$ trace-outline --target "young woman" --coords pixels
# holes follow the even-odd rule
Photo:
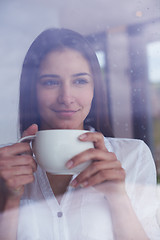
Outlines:
[[[148,201],[148,185],[156,186],[156,173],[153,159],[147,146],[141,140],[118,139],[110,137],[111,133],[108,125],[105,93],[99,65],[95,54],[87,40],[79,34],[73,31],[65,29],[50,29],[41,33],[32,44],[26,55],[22,70],[20,86],[20,130],[22,136],[34,134],[39,130],[56,129],[89,129],[89,133],[79,136],[80,141],[93,141],[94,149],[87,150],[69,160],[66,166],[72,168],[83,162],[92,160],[88,168],[76,176],[64,175],[55,175],[47,173],[36,164],[33,158],[29,143],[17,143],[0,149],[0,175],[8,189],[9,193],[1,219],[1,232],[4,239],[48,239],[88,239],[127,239],[159,239],[160,232],[155,217],[157,204],[153,189],[153,199]],[[9,232],[4,230],[6,225]],[[6,210],[15,209],[12,211]]]

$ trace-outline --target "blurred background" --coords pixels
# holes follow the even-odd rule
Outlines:
[[[86,36],[93,46],[97,54],[102,70],[103,75],[107,90],[108,106],[108,113],[111,126],[116,137],[132,138],[136,138],[144,140],[150,148],[154,157],[158,173],[160,174],[160,0],[64,0],[1,0],[0,3],[0,144],[5,144],[16,142],[19,136],[18,127],[18,112],[19,82],[20,74],[23,60],[27,50],[34,39],[41,31],[51,27],[65,27],[77,31]]]

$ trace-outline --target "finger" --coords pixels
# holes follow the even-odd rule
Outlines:
[[[96,161],[102,160],[106,161],[117,160],[116,155],[114,153],[110,152],[103,151],[98,149],[96,149],[92,148],[87,150],[83,152],[82,152],[71,159],[66,163],[66,167],[70,169],[78,165],[87,161],[93,160]]]
[[[94,147],[98,149],[105,150],[103,151],[108,151],[105,145],[104,141],[104,137],[101,133],[97,132],[88,132],[86,133],[85,133],[79,136],[79,140],[84,141],[90,141],[94,143]]]
[[[101,183],[107,181],[123,181],[125,178],[125,173],[124,169],[120,168],[122,169],[120,169],[104,170],[99,172],[95,175],[89,179],[88,180],[88,186],[93,186]],[[83,187],[83,182],[82,185]]]
[[[22,137],[28,136],[31,135],[35,135],[38,130],[38,125],[37,124],[33,124],[23,132]]]
[[[29,143],[17,143],[15,144],[1,148],[0,149],[0,156],[3,157],[11,156],[19,154],[27,153],[30,154],[32,153]]]
[[[13,156],[12,158],[9,157],[4,159],[0,161],[0,170],[1,170],[13,167],[20,166],[32,166],[30,167],[34,170],[32,171],[36,171],[37,165],[33,158],[31,157],[33,156],[27,155],[21,155],[17,156]]]
[[[12,189],[20,188],[20,187],[25,185],[34,181],[34,177],[33,174],[29,175],[15,176],[14,177],[9,179],[6,183],[6,184],[10,189],[14,188]]]
[[[0,176],[4,179],[6,180],[14,177],[15,176],[25,175],[29,175],[33,174],[33,170],[32,167],[28,166],[18,166],[20,167],[15,167],[11,169],[12,168],[8,169],[10,168],[1,171]]]
[[[125,173],[124,169],[120,168],[122,169],[120,169],[104,170],[99,172],[88,179],[87,179],[79,185],[83,186],[81,187],[86,187],[93,186],[103,183],[106,181],[124,181],[125,179]]]
[[[84,181],[88,179],[99,172],[104,170],[117,169],[121,169],[121,165],[119,161],[117,160],[113,160],[115,161],[98,161],[94,162],[90,165],[82,172],[75,178],[75,180],[72,185],[76,184],[80,184],[84,182]]]

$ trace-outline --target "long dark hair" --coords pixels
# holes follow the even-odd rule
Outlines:
[[[90,126],[94,127],[96,131],[100,131],[106,136],[112,136],[110,128],[108,122],[107,113],[106,96],[105,89],[101,74],[101,70],[95,53],[92,48],[90,44],[85,37],[74,31],[66,29],[60,29],[52,28],[42,32],[34,41],[30,47],[25,57],[22,69],[21,77],[20,82],[20,95],[19,106],[20,126],[20,130],[21,134],[26,129],[32,124],[35,123],[40,127],[40,117],[38,112],[36,92],[36,83],[38,71],[40,64],[43,59],[50,51],[59,50],[65,48],[69,48],[80,52],[83,56],[88,62],[90,66],[93,75],[94,85],[94,95],[90,112],[89,113],[85,120],[84,125],[86,127]]]

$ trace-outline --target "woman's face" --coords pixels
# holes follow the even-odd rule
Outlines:
[[[41,129],[83,129],[83,123],[90,110],[93,97],[94,85],[92,75],[89,64],[85,58],[77,51],[66,48],[62,50],[57,51],[53,51],[46,55],[46,56],[41,63],[37,83],[37,92],[38,108],[40,116],[41,122]]]

